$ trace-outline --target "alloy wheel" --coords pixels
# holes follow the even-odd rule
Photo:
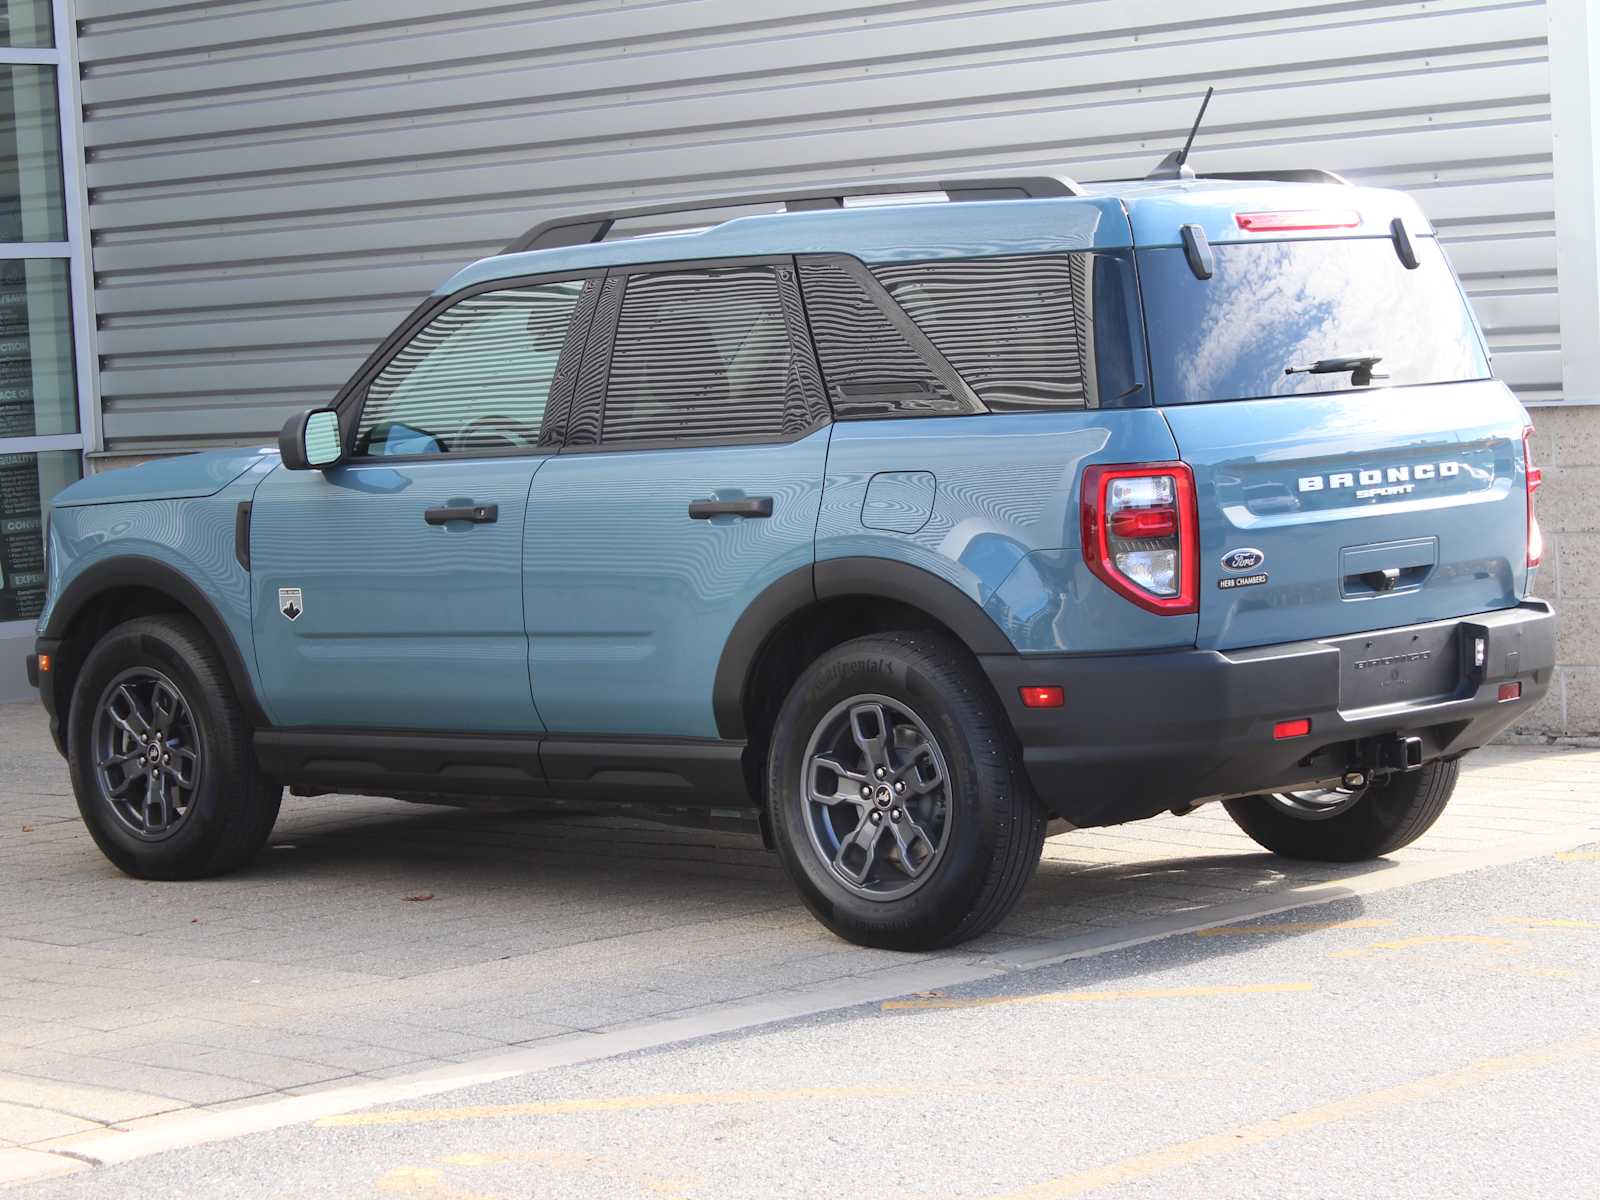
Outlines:
[[[853,893],[877,901],[897,900],[917,889],[932,876],[945,851],[952,825],[950,774],[942,750],[924,720],[902,702],[880,695],[863,695],[839,703],[816,725],[802,763],[801,795],[811,847],[836,880]]]
[[[102,799],[128,831],[144,841],[162,840],[174,834],[192,814],[202,766],[199,730],[189,706],[178,687],[167,676],[151,668],[140,667],[125,671],[112,680],[101,696],[95,713],[92,746],[97,784]]]

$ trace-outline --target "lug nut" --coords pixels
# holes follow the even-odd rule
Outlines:
[[[880,824],[882,820],[882,812],[874,810],[869,817],[874,824]]]
[[[876,778],[881,779],[885,778],[887,774],[887,771],[885,767],[880,766],[876,768],[874,773]]]
[[[907,786],[904,780],[897,780],[894,785],[894,789],[897,794],[903,794],[905,791]]]
[[[898,808],[896,808],[891,811],[891,820],[897,822],[902,818],[902,811]]]
[[[872,789],[868,785],[863,785],[860,790],[860,794],[863,799],[869,799],[872,794]]]

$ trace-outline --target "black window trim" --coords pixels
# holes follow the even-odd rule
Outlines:
[[[588,403],[598,405],[596,417],[597,442],[578,445],[571,444],[570,436],[564,439],[559,451],[562,455],[751,446],[776,446],[796,443],[831,425],[835,419],[824,386],[822,395],[812,398],[814,407],[827,415],[794,433],[775,437],[686,437],[604,441],[605,380],[603,376],[596,396],[588,398]],[[780,293],[785,292],[805,312],[798,279],[798,265],[794,255],[745,256],[670,260],[624,264],[606,269],[604,285],[624,288],[631,275],[758,266],[773,266]],[[592,367],[608,376],[621,309],[620,302],[610,311],[608,324],[593,323],[579,374],[587,374]],[[795,352],[809,354],[816,367],[816,379],[823,379],[808,321],[804,331],[804,344],[793,346]],[[575,395],[567,425],[568,433],[578,422],[585,396]]]
[[[553,283],[596,280],[603,282],[607,272],[602,268],[588,268],[493,279],[466,286],[445,296],[429,295],[385,338],[341,388],[329,406],[337,410],[345,457],[341,465],[386,465],[524,457],[537,458],[554,456],[560,448],[543,444],[545,428],[551,415],[548,405],[540,420],[540,441],[532,447],[400,455],[354,455],[354,447],[371,382],[434,318],[462,301],[489,292],[524,289]],[[568,327],[561,354],[566,354],[567,344],[577,335],[587,337],[587,327],[578,330],[575,307],[573,324]]]

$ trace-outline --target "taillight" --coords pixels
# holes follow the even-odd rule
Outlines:
[[[1248,232],[1288,232],[1357,227],[1362,221],[1358,211],[1345,209],[1329,210],[1303,210],[1235,213],[1235,221],[1239,229]]]
[[[1532,438],[1535,431],[1532,425],[1524,427],[1523,437],[1527,502],[1527,537],[1526,564],[1530,569],[1541,564],[1544,549],[1542,535],[1536,514],[1535,495],[1542,483],[1542,470],[1534,465]]]
[[[1092,466],[1085,469],[1081,505],[1083,552],[1090,570],[1115,591],[1149,611],[1172,615],[1198,611],[1198,536],[1196,495],[1192,471],[1181,461],[1134,465]]]

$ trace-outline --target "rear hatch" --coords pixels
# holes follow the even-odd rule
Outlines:
[[[1247,233],[1231,218],[1208,242],[1212,274],[1202,279],[1182,244],[1138,250],[1155,394],[1196,482],[1200,525],[1198,645],[1226,649],[1345,634],[1473,614],[1515,605],[1527,586],[1528,499],[1524,475],[1524,411],[1508,390],[1492,379],[1478,328],[1442,252],[1415,214],[1398,236],[1358,236],[1362,231],[1392,233],[1385,212],[1374,222],[1370,205],[1335,210],[1331,218],[1312,211],[1267,213],[1279,226],[1355,218],[1354,227]]]

